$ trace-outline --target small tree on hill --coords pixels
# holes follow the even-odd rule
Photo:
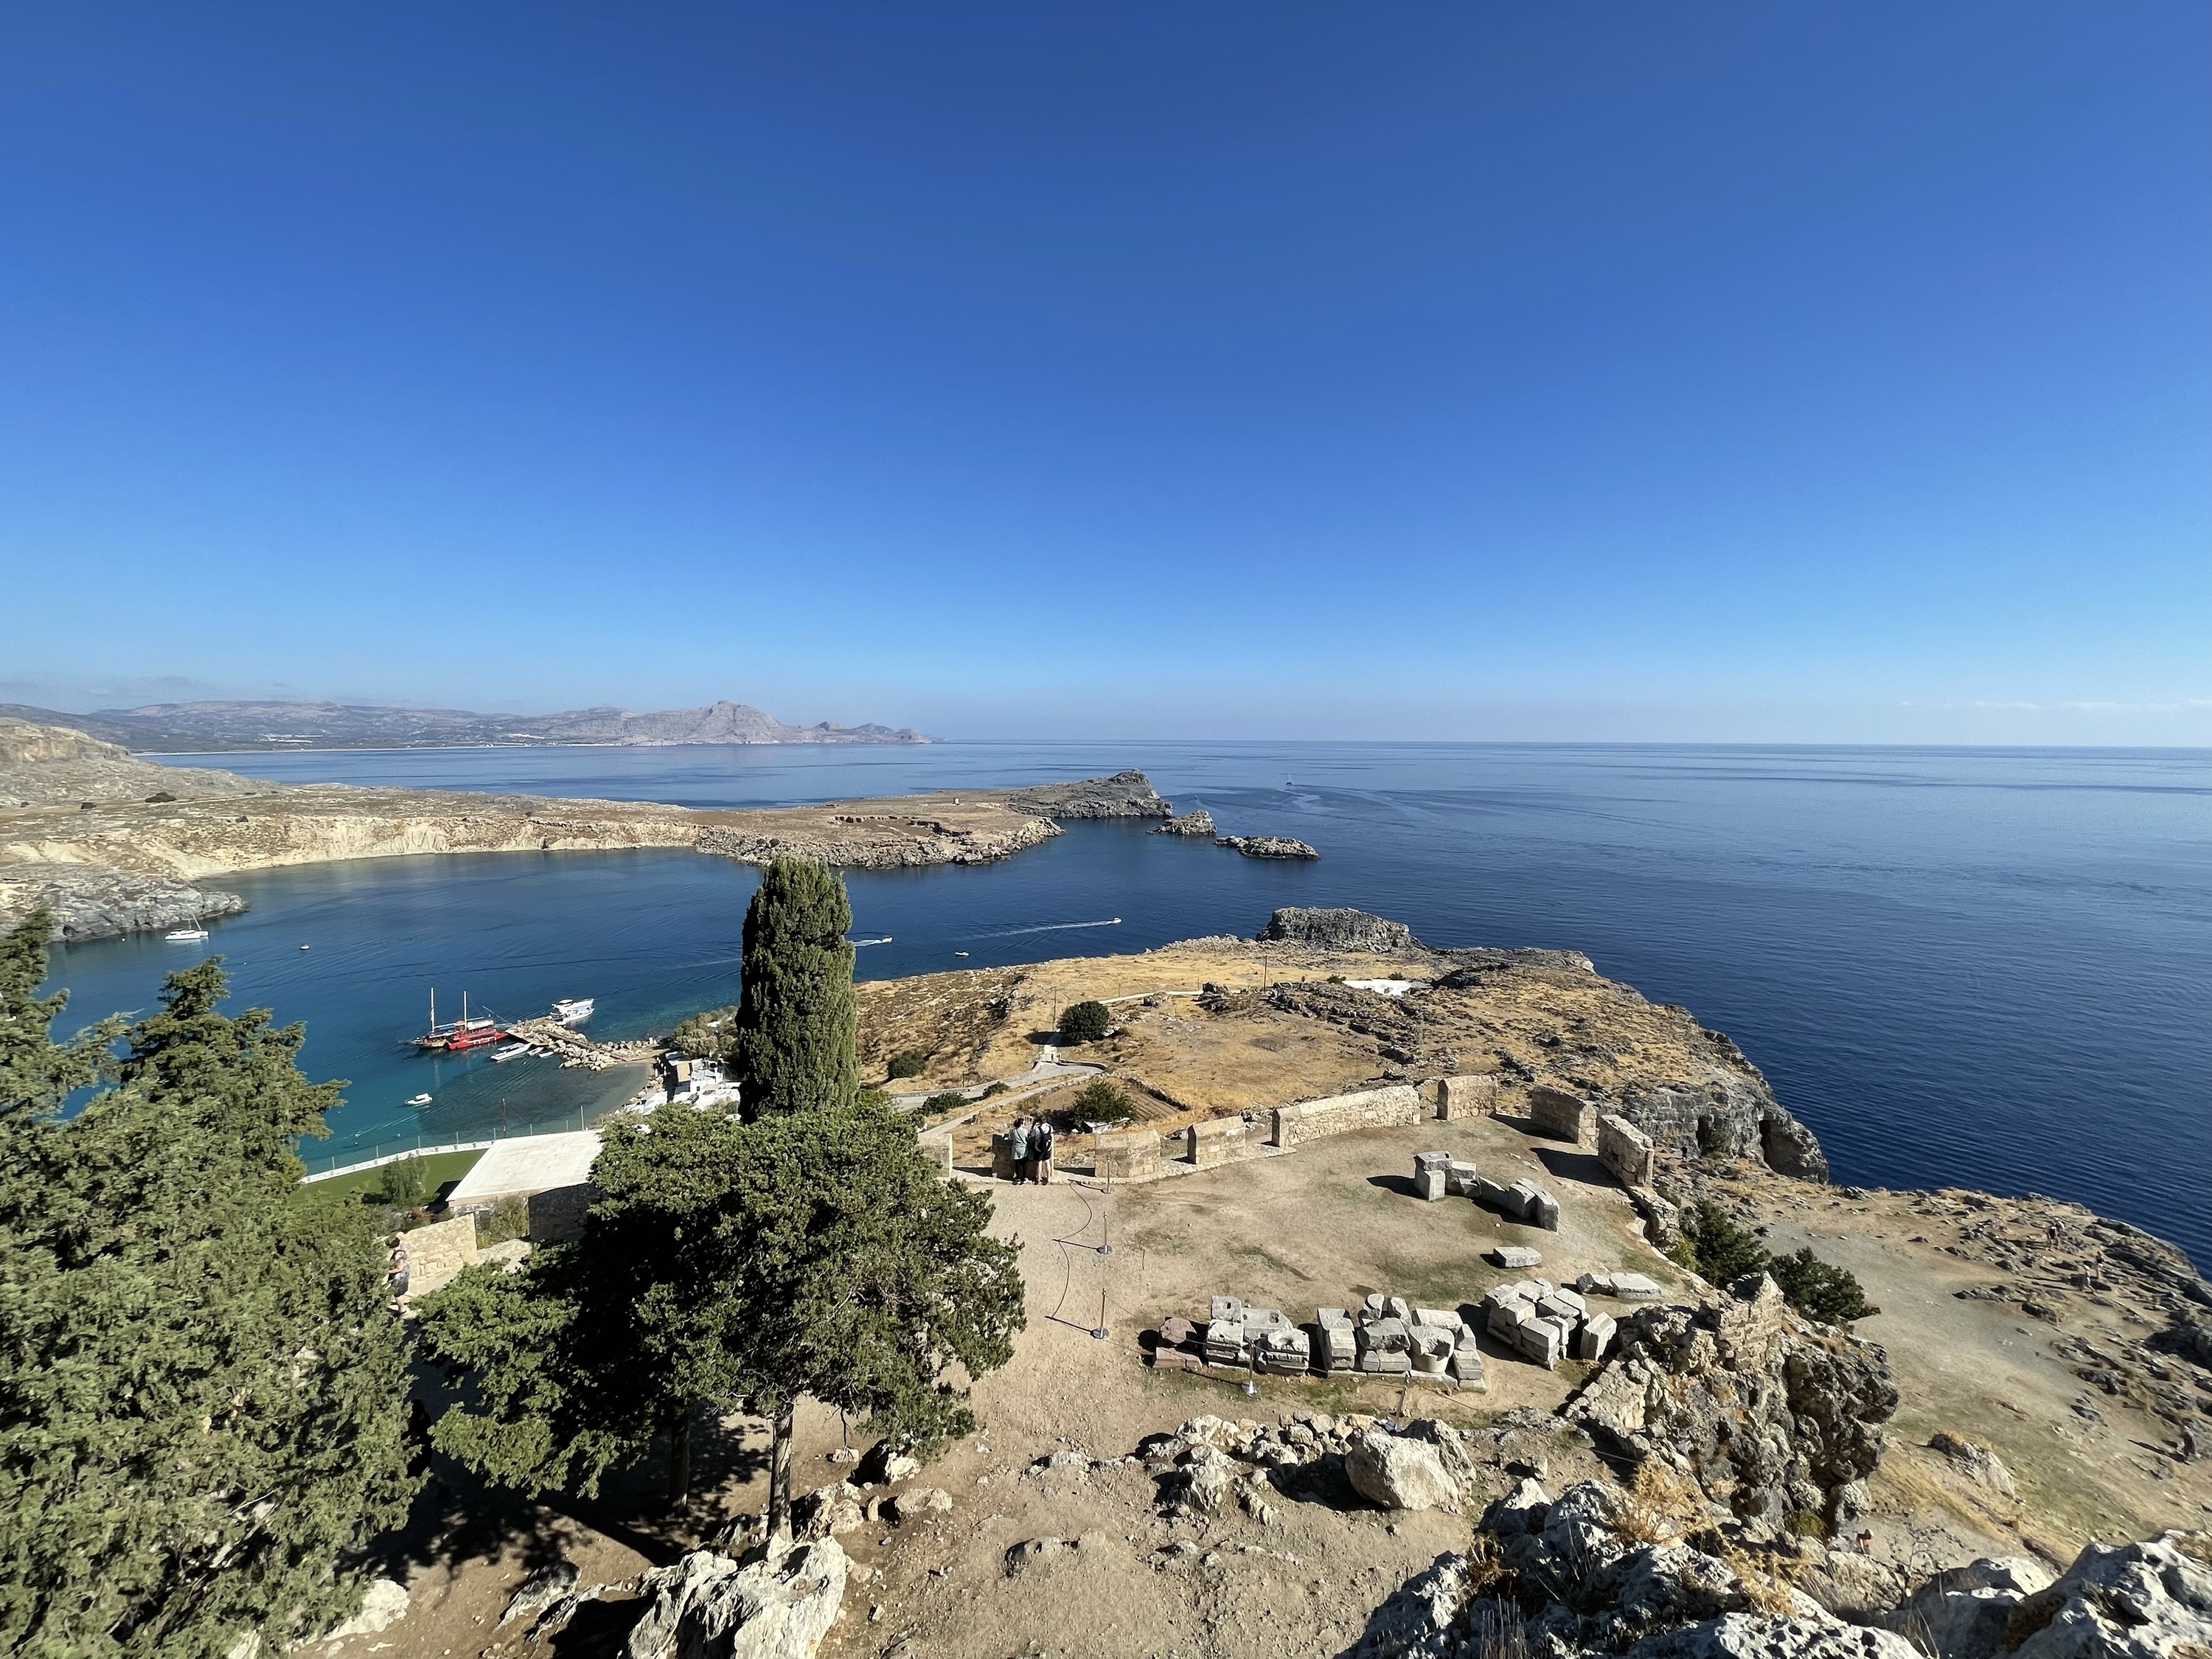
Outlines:
[[[1059,1023],[1059,1035],[1068,1044],[1080,1044],[1102,1041],[1113,1027],[1111,1015],[1105,1005],[1097,1000],[1085,1000],[1073,1005],[1063,1012]]]
[[[1070,1109],[1072,1117],[1078,1121],[1104,1123],[1125,1122],[1134,1116],[1134,1109],[1127,1097],[1114,1084],[1102,1079],[1087,1085],[1076,1097]]]
[[[743,1111],[748,1121],[795,1111],[848,1107],[858,1094],[857,1006],[852,982],[854,948],[843,937],[851,927],[850,907],[841,879],[818,862],[781,856],[769,865],[749,906],[743,929],[742,987],[733,1053]]]
[[[338,1085],[309,1084],[296,1067],[301,1028],[273,1028],[264,1010],[230,1018],[216,1011],[227,988],[216,960],[169,976],[159,1012],[132,1027],[114,1082],[67,1121],[58,1112],[70,1090],[98,1080],[115,1020],[59,1045],[49,1035],[62,1000],[33,996],[45,969],[45,916],[34,916],[0,946],[0,1643],[9,1652],[55,1656],[222,1656],[250,1632],[272,1648],[325,1628],[359,1607],[362,1579],[341,1559],[401,1519],[415,1482],[406,1472],[405,1355],[386,1297],[382,1255],[358,1207],[299,1202],[295,1139],[319,1132]]]

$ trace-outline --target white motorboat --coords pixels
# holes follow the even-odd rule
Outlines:
[[[427,1093],[419,1093],[407,1100],[405,1103],[411,1107],[422,1107],[432,1103],[432,1096]]]
[[[561,1024],[572,1026],[582,1024],[591,1018],[595,1006],[593,998],[557,1000],[553,1005],[552,1018]]]
[[[489,1056],[494,1062],[502,1062],[537,1052],[527,1042],[517,1042],[494,1052]]]
[[[205,939],[210,937],[209,930],[202,927],[189,926],[169,931],[165,936],[167,940],[173,942],[194,942]]]

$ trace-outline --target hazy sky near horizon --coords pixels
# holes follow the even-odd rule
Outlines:
[[[0,19],[0,699],[76,708],[195,696],[330,696],[520,710],[747,700],[791,720],[880,720],[960,734],[2212,743],[2211,11],[2200,0],[1978,3],[951,5],[82,3]]]

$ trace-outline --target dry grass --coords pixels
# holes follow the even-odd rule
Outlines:
[[[1670,1543],[1705,1524],[1704,1496],[1689,1477],[1654,1458],[1646,1458],[1638,1467],[1632,1481],[1624,1494],[1613,1530],[1621,1537],[1638,1544],[1657,1546]]]

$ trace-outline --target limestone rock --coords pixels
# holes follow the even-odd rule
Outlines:
[[[511,1596],[498,1622],[501,1628],[526,1617],[533,1620],[550,1606],[574,1592],[579,1575],[576,1566],[563,1557],[532,1573]]]
[[[1208,811],[1201,807],[1189,812],[1171,817],[1150,832],[1155,835],[1212,838],[1216,833],[1216,827]]]
[[[377,1577],[368,1580],[362,1607],[354,1616],[327,1632],[319,1641],[329,1642],[383,1632],[405,1616],[410,1606],[410,1593],[404,1585],[388,1578]]]
[[[48,908],[54,916],[48,940],[57,943],[119,936],[132,932],[178,928],[246,911],[247,902],[239,895],[201,888],[173,878],[77,863],[0,864],[0,927],[11,927],[38,908]]]
[[[1316,860],[1320,855],[1316,850],[1306,843],[1291,838],[1269,836],[1224,836],[1217,838],[1216,844],[1253,858],[1282,860]]]
[[[1638,1459],[1657,1454],[1676,1467],[1693,1468],[1708,1497],[1741,1516],[1757,1516],[1777,1528],[1817,1496],[1832,1523],[1847,1518],[1851,1491],[1875,1470],[1884,1447],[1883,1425],[1899,1403],[1881,1348],[1805,1320],[1790,1310],[1771,1276],[1741,1280],[1723,1297],[1698,1308],[1673,1306],[1648,1309],[1620,1323],[1614,1356],[1565,1414],[1622,1455]]]
[[[813,1659],[838,1613],[850,1570],[847,1556],[836,1542],[826,1540],[783,1547],[748,1565],[712,1550],[691,1551],[673,1566],[647,1575],[646,1587],[653,1599],[629,1638],[624,1659]]]
[[[1415,945],[1408,926],[1350,908],[1286,907],[1276,909],[1256,937],[1260,941],[1298,943],[1330,950],[1386,953],[1408,950]]]
[[[1737,1613],[1671,1630],[1645,1639],[1628,1650],[1629,1659],[1921,1659],[1917,1650],[1904,1638],[1888,1631],[1838,1623]]]
[[[1352,1486],[1364,1497],[1385,1509],[1422,1510],[1456,1502],[1461,1488],[1447,1472],[1434,1444],[1376,1429],[1365,1432],[1345,1456],[1345,1472]]]
[[[1929,1448],[1942,1455],[1959,1473],[2007,1498],[2017,1497],[2014,1481],[2003,1462],[1991,1449],[1941,1430],[1929,1441]]]
[[[2055,1584],[2022,1599],[2008,1624],[2014,1659],[2195,1659],[2212,1645],[2212,1533],[2170,1530],[2150,1540],[2115,1547],[2090,1543]]]

